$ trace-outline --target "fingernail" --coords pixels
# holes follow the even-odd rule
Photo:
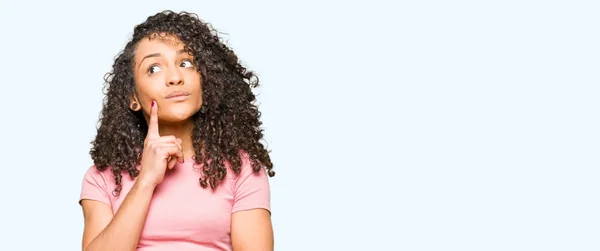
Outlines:
[[[155,102],[156,101],[152,101],[151,106],[152,108],[154,106]]]

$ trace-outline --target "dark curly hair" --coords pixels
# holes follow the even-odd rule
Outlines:
[[[194,162],[202,165],[199,183],[205,189],[208,185],[214,190],[226,176],[227,170],[224,163],[228,162],[235,173],[239,175],[242,162],[241,154],[247,155],[255,173],[265,168],[270,178],[275,175],[269,153],[261,142],[263,135],[260,119],[261,114],[255,104],[255,96],[250,89],[258,87],[258,79],[253,72],[249,71],[238,62],[238,58],[232,50],[225,45],[212,27],[198,18],[196,14],[184,12],[163,11],[146,19],[143,23],[135,26],[132,38],[116,58],[111,71],[105,75],[105,96],[96,137],[92,142],[90,154],[97,169],[102,171],[110,167],[115,177],[116,188],[113,194],[120,194],[122,174],[125,170],[132,178],[140,174],[136,167],[140,163],[144,142],[148,127],[141,111],[135,112],[128,107],[135,88],[133,73],[134,56],[136,45],[144,38],[162,34],[174,36],[183,42],[185,50],[193,56],[202,80],[203,108],[192,117],[196,121],[192,134],[192,140],[195,152]]]

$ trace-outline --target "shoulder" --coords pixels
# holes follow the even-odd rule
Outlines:
[[[98,168],[96,165],[92,165],[87,168],[87,169],[84,174],[84,180],[89,179],[103,180],[108,182],[112,179],[114,179],[114,176],[110,167],[103,169]]]
[[[233,193],[233,207],[232,212],[242,211],[250,209],[261,208],[266,209],[270,211],[270,187],[266,171],[263,166],[258,163],[253,163],[252,159],[246,153],[240,153],[241,163],[239,174],[233,173],[233,170],[230,170],[232,174],[230,180],[231,189]],[[254,167],[253,164],[257,164]]]
[[[110,191],[114,186],[111,185],[111,180],[109,175],[112,171],[109,169],[101,170],[94,165],[88,167],[84,174],[81,187],[81,191],[79,200],[80,204],[83,199],[89,199],[104,202],[110,205]]]
[[[88,167],[83,176],[84,180],[89,179],[105,179],[107,174],[110,172],[109,168],[106,169],[101,171],[96,165],[92,165]]]
[[[266,175],[266,171],[263,166],[259,163],[253,161],[248,153],[244,151],[240,151],[239,155],[240,157],[240,166],[239,173],[234,172],[230,162],[227,162],[226,164],[228,176],[230,178],[236,180],[246,176],[252,175],[257,176]]]
[[[253,161],[248,154],[244,152],[240,152],[240,168],[238,173],[234,172],[231,166],[228,166],[227,175],[232,183],[235,189],[240,189],[244,187],[250,188],[251,187],[257,187],[268,188],[268,177],[265,169],[263,165],[258,162]]]
[[[110,167],[102,169],[98,168],[96,165],[92,165],[88,167],[83,176],[82,183],[82,192],[94,190],[101,190],[109,193],[116,188],[115,180],[115,176],[112,171]]]

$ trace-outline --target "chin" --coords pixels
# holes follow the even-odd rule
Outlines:
[[[191,107],[184,107],[176,106],[174,107],[170,107],[169,109],[163,110],[162,117],[162,119],[160,114],[159,113],[159,118],[165,122],[178,123],[186,121],[192,117],[195,113],[196,111]]]

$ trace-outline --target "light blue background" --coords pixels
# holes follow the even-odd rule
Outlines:
[[[2,170],[0,184],[0,250],[79,250],[83,225],[81,208],[77,204],[83,173],[92,163],[88,153],[101,106],[103,77],[130,36],[134,26],[162,9],[194,11],[221,31],[244,63],[259,74],[262,84],[258,97],[268,144],[278,175],[271,180],[276,250],[600,250],[599,181],[600,122],[599,117],[600,22],[598,1],[367,1],[298,1],[294,2],[242,1],[108,1],[92,3],[57,1],[0,1],[0,94],[0,153]]]

